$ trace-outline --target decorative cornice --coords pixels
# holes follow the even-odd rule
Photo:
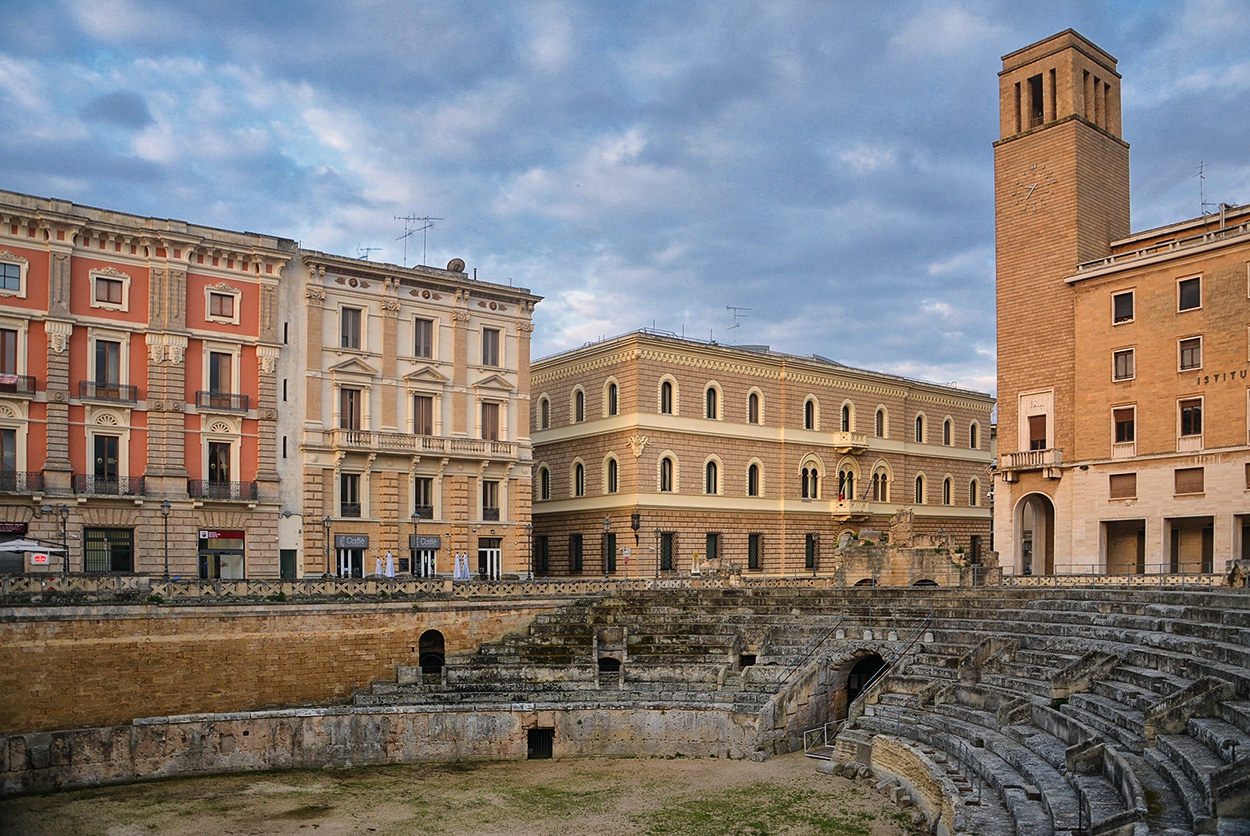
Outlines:
[[[326,298],[326,292],[323,287],[312,285],[306,286],[306,298],[311,301],[320,302],[324,302]]]

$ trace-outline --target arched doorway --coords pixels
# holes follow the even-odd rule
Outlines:
[[[443,634],[436,630],[427,630],[419,638],[419,663],[423,676],[440,676],[445,662],[445,642]]]
[[[1017,506],[1015,525],[1017,536],[1015,546],[1016,568],[1022,575],[1051,575],[1055,572],[1054,549],[1055,508],[1051,499],[1046,495],[1034,493],[1025,497]]]
[[[885,663],[881,656],[874,652],[868,652],[843,665],[835,675],[832,695],[830,720],[846,720],[851,703],[861,694],[863,690],[884,667]]]

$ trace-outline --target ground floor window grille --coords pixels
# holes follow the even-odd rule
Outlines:
[[[134,529],[88,528],[84,532],[84,571],[89,573],[134,572]]]

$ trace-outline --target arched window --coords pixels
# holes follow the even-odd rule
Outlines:
[[[848,469],[839,470],[838,476],[839,482],[839,501],[846,501],[854,499],[854,472]]]
[[[673,405],[674,400],[673,395],[673,386],[672,382],[666,380],[661,383],[660,392],[660,412],[663,414],[673,414]]]
[[[879,468],[872,474],[871,491],[872,500],[876,502],[889,502],[888,475],[884,468]]]
[[[550,402],[548,398],[544,397],[540,401],[539,407],[540,421],[540,429],[550,429]]]
[[[810,398],[805,401],[804,408],[804,428],[808,430],[815,430],[817,421],[816,412],[816,401]]]
[[[884,409],[879,408],[876,412],[875,419],[875,437],[882,438],[886,437],[886,414]]]
[[[610,382],[607,387],[606,410],[608,416],[614,416],[618,414],[618,385],[614,382]]]
[[[951,419],[948,418],[943,421],[943,444],[946,446],[951,446],[953,442],[953,423]]]
[[[661,492],[672,492],[673,488],[674,466],[671,458],[665,457],[660,460],[659,467],[659,480]]]
[[[551,498],[551,485],[550,472],[548,468],[542,467],[539,471],[539,498],[542,500],[547,500]]]
[[[972,479],[969,484],[968,493],[968,505],[974,507],[979,505],[979,483],[977,479]]]
[[[752,392],[748,397],[748,423],[753,424],[760,424],[760,399],[758,393]]]
[[[975,422],[971,422],[969,429],[969,441],[971,449],[979,449],[979,425]]]
[[[924,478],[922,475],[916,477],[915,483],[914,502],[916,504],[924,504],[925,487],[924,482]]]
[[[747,495],[751,497],[756,497],[760,496],[760,470],[759,465],[753,463],[749,467],[747,477]]]
[[[915,421],[915,441],[918,443],[923,443],[925,439],[924,417],[923,414],[917,414]]]
[[[809,466],[802,469],[801,498],[814,499],[818,498],[819,492],[819,481],[818,470],[813,466]]]
[[[705,417],[714,420],[718,418],[718,391],[713,387],[709,387],[705,393]]]
[[[718,493],[718,467],[716,461],[708,461],[705,466],[705,494],[714,495]]]
[[[582,423],[585,419],[585,393],[579,388],[574,395],[574,412],[573,419],[574,423]]]
[[[608,460],[607,464],[606,481],[606,487],[607,493],[616,493],[618,490],[618,461],[614,458]]]
[[[952,505],[952,480],[948,477],[943,480],[942,491],[942,505]]]
[[[579,462],[574,464],[573,475],[573,495],[577,497],[585,496],[585,469],[583,463]]]
[[[852,428],[852,407],[848,404],[844,404],[841,409],[841,432],[850,432]]]

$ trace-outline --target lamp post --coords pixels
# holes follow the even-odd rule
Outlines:
[[[602,525],[604,534],[603,539],[603,566],[606,580],[609,575],[610,558],[609,551],[609,536],[611,529],[611,520],[609,515],[605,515]]]
[[[411,519],[413,540],[410,546],[410,570],[413,575],[418,575],[416,563],[418,551],[421,555],[422,565],[419,575],[421,577],[426,577],[426,570],[424,554],[425,550],[418,547],[416,543],[418,531],[418,524],[420,517],[419,511],[415,510],[410,515]]]
[[[167,582],[170,578],[169,567],[169,550],[168,527],[168,520],[172,505],[167,499],[161,503],[160,507],[163,519],[164,529],[164,578]]]
[[[533,582],[533,531],[534,527],[532,523],[527,523],[526,528],[528,547],[528,562],[527,581]]]
[[[654,530],[655,542],[655,552],[656,556],[655,567],[655,576],[658,580],[659,576],[661,557],[660,547],[661,531],[657,526]]]
[[[329,516],[325,516],[322,521],[325,533],[325,543],[324,541],[326,573],[330,575],[330,540],[332,520]]]
[[[60,522],[61,531],[63,562],[63,574],[69,574],[69,557],[67,543],[67,523],[69,515],[69,508],[64,504],[58,508],[58,514]]]

